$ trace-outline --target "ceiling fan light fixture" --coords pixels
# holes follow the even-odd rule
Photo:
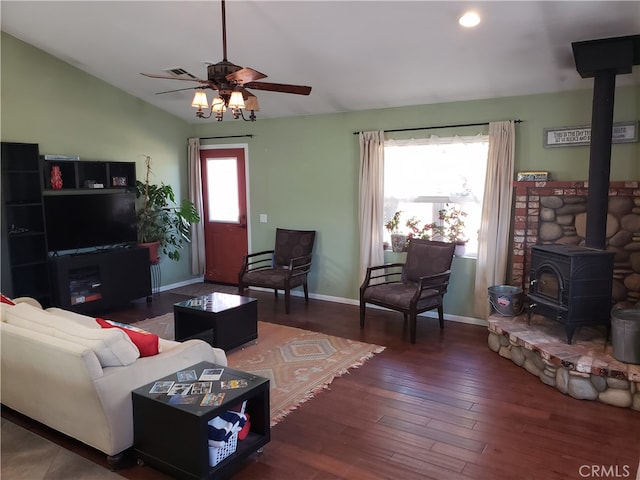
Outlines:
[[[200,109],[207,109],[208,107],[208,100],[205,92],[203,91],[196,91],[192,102],[192,107]]]
[[[165,72],[171,75],[162,75],[147,73],[141,73],[146,77],[197,82],[200,85],[192,88],[196,90],[191,105],[197,109],[195,117],[203,119],[210,119],[215,112],[215,120],[222,121],[224,112],[229,108],[232,118],[237,119],[241,118],[245,121],[256,121],[255,112],[259,112],[258,99],[245,88],[301,95],[310,95],[311,87],[305,86],[256,81],[268,76],[252,68],[236,65],[227,59],[226,25],[225,0],[221,0],[222,14],[222,34],[223,60],[214,64],[207,64],[207,79],[201,79],[189,73],[181,67],[176,67]],[[210,89],[217,92],[217,96],[213,99],[210,108],[205,90]],[[182,88],[158,93],[167,93],[192,89]]]
[[[259,106],[257,97],[253,96],[251,96],[246,99],[245,104],[245,108],[246,110],[255,111],[255,112],[259,111]]]
[[[231,108],[245,108],[245,103],[241,92],[239,91],[233,91],[231,94],[228,105]]]
[[[214,112],[224,112],[226,111],[226,107],[225,102],[223,98],[219,96],[216,96],[212,101],[211,107]]]

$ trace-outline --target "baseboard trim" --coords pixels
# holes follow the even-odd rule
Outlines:
[[[160,287],[159,291],[162,292],[166,291],[185,286],[196,283],[200,283],[204,282],[204,276],[199,276],[201,277],[195,277],[191,279],[175,283],[169,285],[165,285]]]
[[[359,306],[359,300],[341,297],[310,293],[309,297],[313,299],[356,306]],[[445,313],[444,318],[448,321],[481,326],[488,326],[487,321],[480,319]],[[200,276],[191,279],[160,287],[160,291],[162,292],[196,283],[200,283],[204,281],[204,277]],[[433,311],[429,311],[418,315],[425,317],[437,318],[437,313]],[[304,292],[296,290],[291,291],[291,296],[304,297]],[[248,287],[252,290],[270,292],[273,290],[261,287]],[[383,307],[369,304],[367,308],[377,308],[385,310],[390,310]]]
[[[359,306],[359,300],[355,299],[317,294],[313,293],[309,293],[309,298],[337,303]],[[445,320],[450,321],[487,327],[488,325],[486,320],[445,313],[444,318]],[[437,318],[437,313],[433,311],[430,311],[419,314],[419,316],[433,318]],[[292,296],[300,297],[304,297],[304,292],[296,290],[290,292]],[[250,289],[260,291],[265,291],[269,292],[273,290],[261,287],[249,287]],[[390,310],[376,305],[368,305],[368,308],[377,308],[385,310]]]

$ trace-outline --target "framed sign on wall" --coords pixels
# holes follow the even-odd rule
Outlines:
[[[549,128],[543,129],[544,148],[568,146],[582,146],[590,144],[591,134],[591,126],[587,125],[585,126],[571,127]],[[612,143],[632,143],[638,141],[638,121],[631,121],[629,122],[621,122],[613,124],[612,137]]]

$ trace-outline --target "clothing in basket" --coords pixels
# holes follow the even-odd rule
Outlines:
[[[223,447],[232,435],[238,433],[245,424],[247,420],[246,415],[242,412],[226,411],[208,422],[208,443],[210,447],[215,447],[219,448]]]

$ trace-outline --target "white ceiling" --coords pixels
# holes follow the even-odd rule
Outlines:
[[[228,0],[226,7],[228,60],[241,66],[250,67],[268,75],[266,81],[313,86],[310,97],[254,90],[261,104],[258,119],[339,112],[562,91],[592,87],[593,79],[581,79],[576,70],[570,43],[577,41],[640,34],[640,1],[484,1],[260,1]],[[207,121],[196,119],[191,105],[192,91],[159,95],[155,93],[190,86],[184,81],[144,78],[139,72],[157,73],[178,66],[201,78],[206,78],[206,64],[222,60],[221,5],[217,0],[202,2],[176,1],[1,1],[1,29],[129,93],[193,123]],[[474,29],[463,29],[456,21],[467,8],[479,12],[483,21]],[[617,76],[617,85],[640,84],[640,67],[635,67],[632,74]]]

